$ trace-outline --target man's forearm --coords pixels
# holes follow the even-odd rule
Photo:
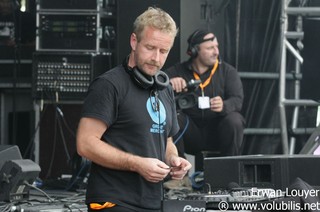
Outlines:
[[[167,140],[166,156],[166,161],[165,161],[169,166],[170,164],[171,158],[174,157],[178,157],[178,152],[176,147],[174,143],[173,142],[172,137],[169,137]]]

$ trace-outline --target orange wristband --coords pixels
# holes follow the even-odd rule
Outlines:
[[[90,208],[94,210],[100,210],[102,209],[114,207],[116,204],[110,202],[106,202],[102,205],[98,203],[90,203]]]

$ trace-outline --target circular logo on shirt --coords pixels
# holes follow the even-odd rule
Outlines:
[[[165,108],[162,103],[160,99],[156,98],[153,96],[152,96],[148,98],[146,105],[147,110],[150,116],[153,121],[154,122],[158,124],[162,124],[166,119],[166,113]]]

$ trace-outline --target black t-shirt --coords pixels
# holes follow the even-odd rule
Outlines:
[[[174,104],[173,92],[171,87],[158,91],[159,95],[159,110],[155,109],[152,104],[156,102],[151,93],[151,89],[144,89],[137,86],[123,67],[120,65],[115,68],[106,72],[93,81],[89,87],[88,94],[84,103],[82,116],[96,118],[105,122],[109,127],[102,137],[102,140],[126,152],[145,157],[157,158],[163,160],[165,152],[167,137],[170,137],[177,133],[179,129]],[[86,202],[110,202],[132,208],[138,211],[154,211],[160,209],[162,189],[161,183],[152,183],[147,181],[137,173],[133,172],[108,169],[92,163],[88,185]]]

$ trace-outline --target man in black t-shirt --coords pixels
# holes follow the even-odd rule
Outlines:
[[[83,110],[78,129],[77,138],[77,150],[80,155],[92,161],[87,189],[86,201],[89,211],[95,211],[124,212],[128,211],[151,212],[161,211],[161,200],[163,196],[162,182],[168,175],[173,179],[182,179],[191,167],[190,163],[179,155],[171,137],[179,131],[173,92],[168,76],[160,70],[164,64],[174,41],[177,31],[175,22],[167,13],[160,9],[150,7],[135,20],[133,27],[133,32],[130,37],[131,53],[122,64],[106,72],[94,80],[90,86],[83,106]]]

